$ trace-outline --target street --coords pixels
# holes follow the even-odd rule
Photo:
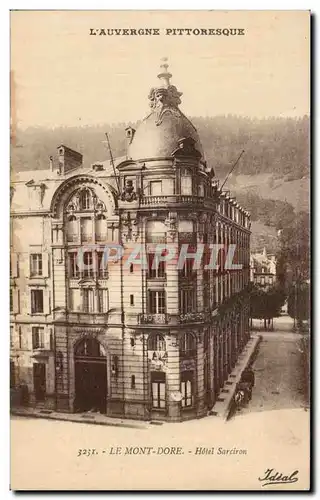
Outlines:
[[[300,341],[302,335],[290,331],[292,327],[289,317],[283,317],[274,319],[274,331],[270,332],[260,332],[263,338],[262,342],[260,343],[257,357],[253,365],[253,369],[255,374],[255,385],[252,392],[252,399],[248,405],[237,411],[237,415],[241,414],[244,415],[252,412],[296,408],[304,408],[306,404],[303,389],[303,370]]]

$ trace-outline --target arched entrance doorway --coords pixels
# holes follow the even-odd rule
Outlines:
[[[74,355],[75,365],[75,411],[94,411],[104,413],[106,412],[107,382],[107,367],[106,354],[102,345],[95,338],[85,338],[75,345]]]

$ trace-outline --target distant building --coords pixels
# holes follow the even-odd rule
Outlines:
[[[204,416],[214,403],[249,338],[249,303],[250,215],[226,192],[219,191],[213,169],[207,166],[197,130],[179,109],[181,93],[171,84],[167,66],[163,65],[159,86],[149,93],[151,111],[136,130],[126,129],[128,148],[126,157],[116,159],[114,170],[110,160],[84,165],[80,154],[63,145],[59,146],[56,160],[51,157],[46,170],[20,172],[12,178],[11,201],[11,279],[10,296],[11,318],[11,376],[12,394],[23,386],[25,399],[31,406],[69,412],[94,410],[114,416],[142,419],[157,418],[174,421]],[[156,243],[173,245],[180,251],[183,245],[192,253],[201,245],[220,244],[218,268],[207,269],[203,258],[199,269],[194,269],[190,258],[179,270],[176,260],[158,261],[155,255]],[[138,264],[125,265],[128,255],[138,244],[144,249],[147,259],[146,269]],[[103,265],[106,244],[116,244],[125,251],[124,258]],[[224,257],[229,244],[234,244],[236,249],[233,261],[239,266],[231,271],[226,267]]]
[[[261,253],[252,253],[250,256],[250,281],[254,284],[259,286],[264,289],[268,289],[276,284],[276,260],[275,255],[271,254],[268,255],[265,247]]]

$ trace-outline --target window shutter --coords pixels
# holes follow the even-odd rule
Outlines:
[[[43,309],[45,314],[49,314],[51,313],[50,300],[50,290],[46,289],[43,292]]]
[[[69,296],[69,310],[72,311],[79,311],[82,309],[81,304],[81,292],[79,288],[74,288],[76,289],[70,289]]]
[[[18,314],[20,311],[20,293],[18,289],[13,289],[13,310],[14,314]]]
[[[13,278],[17,278],[19,274],[18,271],[19,255],[16,253],[12,252],[11,255],[11,277]]]
[[[37,332],[36,327],[32,327],[32,344],[33,348],[35,348],[37,344]]]
[[[33,313],[35,309],[35,297],[34,290],[31,290],[30,293],[31,297],[30,304],[31,313]]]
[[[43,277],[49,277],[50,275],[50,256],[49,252],[45,251],[42,254],[42,273]]]

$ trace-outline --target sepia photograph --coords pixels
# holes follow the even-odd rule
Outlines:
[[[308,491],[310,487],[310,11],[121,11],[11,10],[10,108],[10,364],[11,490],[16,491],[245,491]]]

